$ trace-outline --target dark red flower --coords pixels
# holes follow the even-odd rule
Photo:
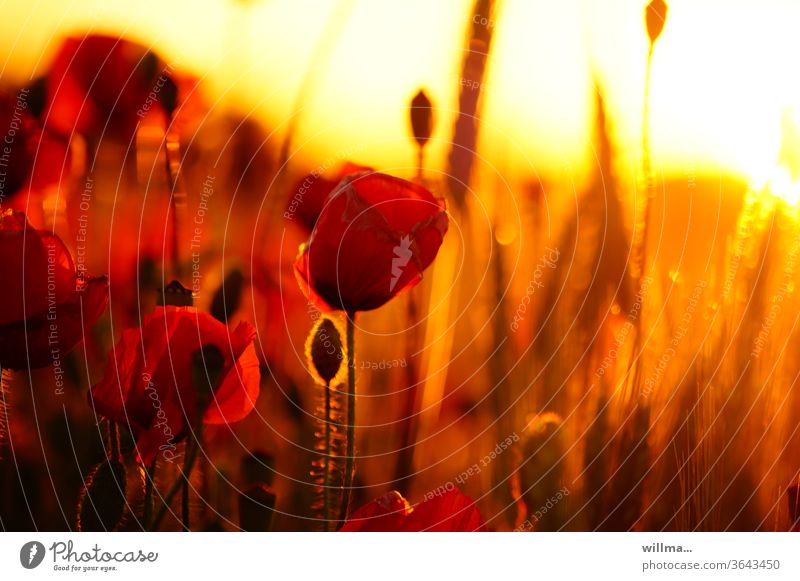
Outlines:
[[[133,433],[140,459],[148,465],[161,450],[168,459],[193,422],[197,401],[197,388],[193,379],[195,354],[203,347],[217,347],[224,359],[214,395],[203,412],[203,422],[211,424],[232,423],[243,419],[253,408],[259,393],[260,373],[254,343],[256,333],[251,324],[242,322],[233,331],[211,316],[192,307],[169,307],[157,307],[154,312],[146,317],[141,328],[126,330],[112,352],[103,379],[90,390],[90,401],[98,414],[114,421],[128,425]]]
[[[161,66],[157,57],[144,46],[112,36],[89,35],[84,37],[66,39],[55,57],[47,78],[47,102],[44,113],[45,125],[67,135],[76,132],[97,137],[103,136],[128,141],[134,134],[137,122],[153,108],[159,108],[157,88]]]
[[[472,500],[457,489],[453,489],[423,502],[412,508],[399,492],[393,491],[371,502],[355,511],[340,530],[347,532],[480,532],[487,530],[483,518]]]
[[[448,220],[443,200],[436,198],[425,188],[402,179],[379,173],[365,173],[345,177],[329,198],[307,243],[301,246],[300,253],[295,263],[295,272],[303,292],[322,310],[343,310],[349,313],[371,310],[380,307],[400,292],[417,284],[421,279],[423,270],[429,266],[435,257],[448,227]]]
[[[301,225],[305,227],[308,231],[312,231],[330,195],[346,176],[363,172],[372,172],[372,168],[347,162],[339,170],[334,179],[328,179],[319,175],[315,172],[308,175],[298,181],[292,191],[292,196],[289,201],[285,215],[289,219],[296,217]]]
[[[79,343],[106,308],[108,285],[106,277],[95,278],[78,276],[70,253],[59,237],[51,233],[33,228],[22,213],[8,210],[0,218],[0,267],[3,273],[3,282],[0,286],[0,365],[13,369],[45,367],[58,360]]]
[[[12,194],[22,187],[32,168],[35,151],[34,146],[35,120],[28,110],[27,103],[23,95],[15,96],[0,93],[0,143],[0,147],[4,149],[0,174],[0,199],[4,199]]]

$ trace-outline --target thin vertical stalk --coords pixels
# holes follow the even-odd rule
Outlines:
[[[157,465],[157,456],[150,466],[144,466],[145,476],[145,489],[143,513],[143,523],[145,528],[148,528],[153,511],[153,497],[154,481]]]
[[[180,474],[163,498],[163,503],[148,530],[156,530],[158,526],[168,510],[178,491],[182,489],[184,482],[188,482],[190,474],[196,459],[198,448],[198,442],[200,438],[202,423],[195,428],[197,432],[196,436],[190,436],[187,442],[187,449],[183,468]],[[188,523],[181,522],[182,530],[188,530]]]
[[[9,368],[3,368],[0,371],[0,460],[2,460],[4,451],[8,440],[9,426],[9,411],[8,396],[13,373]]]
[[[324,459],[323,464],[324,468],[323,485],[323,512],[325,520],[325,531],[331,530],[331,495],[330,484],[331,480],[330,476],[331,464],[331,405],[330,382],[326,382],[324,387],[325,391],[324,400],[324,419],[325,423],[324,428]]]
[[[176,133],[170,130],[171,123],[168,123],[165,135],[165,167],[168,181],[170,200],[170,209],[172,226],[171,247],[171,255],[174,278],[180,279],[182,272],[181,258],[179,246],[180,238],[180,219],[179,212],[184,204],[186,195],[179,187],[178,178],[180,147],[178,138]]]
[[[655,181],[652,172],[650,144],[650,133],[649,122],[651,73],[653,50],[653,43],[650,43],[647,59],[644,90],[644,96],[642,126],[642,169],[646,190],[642,236],[640,247],[639,282],[644,278],[647,267],[647,247],[652,201],[655,195]]]
[[[339,516],[340,523],[344,523],[348,514],[354,477],[355,465],[355,450],[356,388],[354,346],[355,323],[354,323],[355,313],[347,313],[346,339],[347,347],[348,380],[347,399],[347,419],[346,434],[347,438],[344,488]]]

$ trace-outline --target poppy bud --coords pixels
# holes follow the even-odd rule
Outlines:
[[[183,286],[179,281],[174,280],[165,287],[158,290],[157,303],[158,306],[166,306],[189,307],[193,306],[193,298],[192,291]]]
[[[307,340],[306,349],[307,356],[312,373],[317,381],[324,385],[329,385],[339,372],[342,367],[342,362],[344,358],[344,352],[341,339],[341,334],[335,323],[329,318],[322,316],[312,329]]]
[[[410,109],[410,120],[413,137],[421,148],[425,146],[431,135],[433,123],[432,114],[432,103],[422,89],[412,98]]]
[[[199,413],[206,409],[213,396],[214,390],[218,383],[225,365],[225,359],[220,349],[214,345],[206,345],[194,352],[192,358],[192,378],[197,394],[197,398],[196,402],[198,407]]]
[[[663,29],[667,15],[668,7],[664,0],[652,0],[647,6],[645,10],[645,18],[648,35],[651,44],[655,43]]]
[[[78,505],[77,531],[85,531],[102,532],[115,530],[121,524],[127,504],[126,495],[126,471],[122,462],[118,460],[109,458],[94,467],[86,479],[85,484],[81,492]]]

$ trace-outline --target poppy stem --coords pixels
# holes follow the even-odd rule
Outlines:
[[[355,449],[356,387],[354,345],[355,326],[354,321],[355,313],[347,313],[346,337],[347,347],[348,380],[347,401],[347,434],[346,457],[344,489],[339,517],[340,525],[345,523],[348,514],[355,469]]]
[[[166,513],[179,490],[183,489],[184,483],[188,484],[191,471],[196,459],[198,447],[200,425],[196,428],[198,431],[196,437],[189,436],[184,464],[181,473],[172,485],[167,493],[163,498],[163,502],[151,525],[148,530],[155,531]],[[188,521],[181,521],[182,530],[188,530]],[[186,495],[187,500],[189,495]]]
[[[189,480],[188,477],[183,479],[182,494],[182,528],[184,532],[188,532],[190,527],[189,502]]]
[[[639,273],[640,285],[647,269],[647,246],[651,209],[652,201],[655,196],[655,181],[652,172],[650,145],[649,115],[650,101],[651,70],[653,51],[653,43],[650,43],[646,65],[642,126],[642,169],[645,182],[646,192],[644,211],[642,235],[640,247],[639,266]]]
[[[417,175],[417,183],[424,186],[424,171],[425,167],[424,162],[424,146],[419,146],[418,149]]]
[[[179,229],[180,224],[179,209],[183,204],[185,195],[178,186],[178,176],[179,160],[173,156],[179,155],[179,142],[177,136],[170,131],[171,123],[171,119],[169,119],[165,132],[165,165],[169,188],[172,229],[171,243],[173,275],[180,280],[182,272],[179,247],[180,236]]]
[[[117,423],[113,421],[109,421],[108,426],[109,433],[108,452],[108,457],[113,460],[122,461],[122,457],[120,443],[120,436],[119,427]]]
[[[14,373],[9,368],[3,368],[0,371],[0,460],[2,460],[4,449],[8,440],[9,424],[8,402],[7,398],[10,391],[10,384]]]
[[[152,464],[148,467],[144,465],[145,479],[145,492],[144,499],[143,518],[142,520],[145,527],[147,527],[152,516],[153,508],[153,498],[154,480],[156,472],[157,462],[157,455],[153,460]]]
[[[325,414],[324,419],[325,423],[324,428],[324,465],[323,488],[323,507],[325,522],[325,531],[331,531],[331,502],[330,479],[331,449],[331,405],[330,382],[326,382],[324,389],[325,389],[324,402]]]

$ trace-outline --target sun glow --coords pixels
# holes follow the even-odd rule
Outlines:
[[[312,97],[300,104],[296,141],[296,155],[310,163],[333,157],[351,157],[357,162],[399,170],[414,163],[414,150],[407,134],[405,107],[417,88],[424,86],[439,109],[427,165],[444,169],[457,103],[464,40],[472,3],[467,0],[411,0],[395,6],[363,0],[347,2],[244,2],[204,1],[175,0],[166,7],[158,1],[96,3],[87,0],[85,12],[55,0],[43,0],[36,5],[15,3],[0,28],[0,47],[15,58],[4,65],[4,78],[19,81],[46,69],[49,50],[62,35],[88,30],[117,32],[155,46],[171,62],[192,68],[202,79],[215,107],[226,104],[258,117],[277,130],[271,138],[281,139],[304,85]],[[482,141],[485,169],[500,167],[511,175],[582,171],[590,158],[592,76],[598,76],[606,96],[623,168],[631,178],[639,166],[642,99],[647,48],[641,0],[588,1],[502,0],[491,23],[494,39],[483,91]],[[675,0],[670,3],[670,18],[654,52],[651,99],[653,161],[660,170],[681,172],[686,163],[746,175],[753,183],[786,182],[772,174],[780,142],[782,112],[799,104],[800,80],[795,63],[795,23],[800,21],[800,4],[788,0],[754,3],[733,3],[720,0]]]

